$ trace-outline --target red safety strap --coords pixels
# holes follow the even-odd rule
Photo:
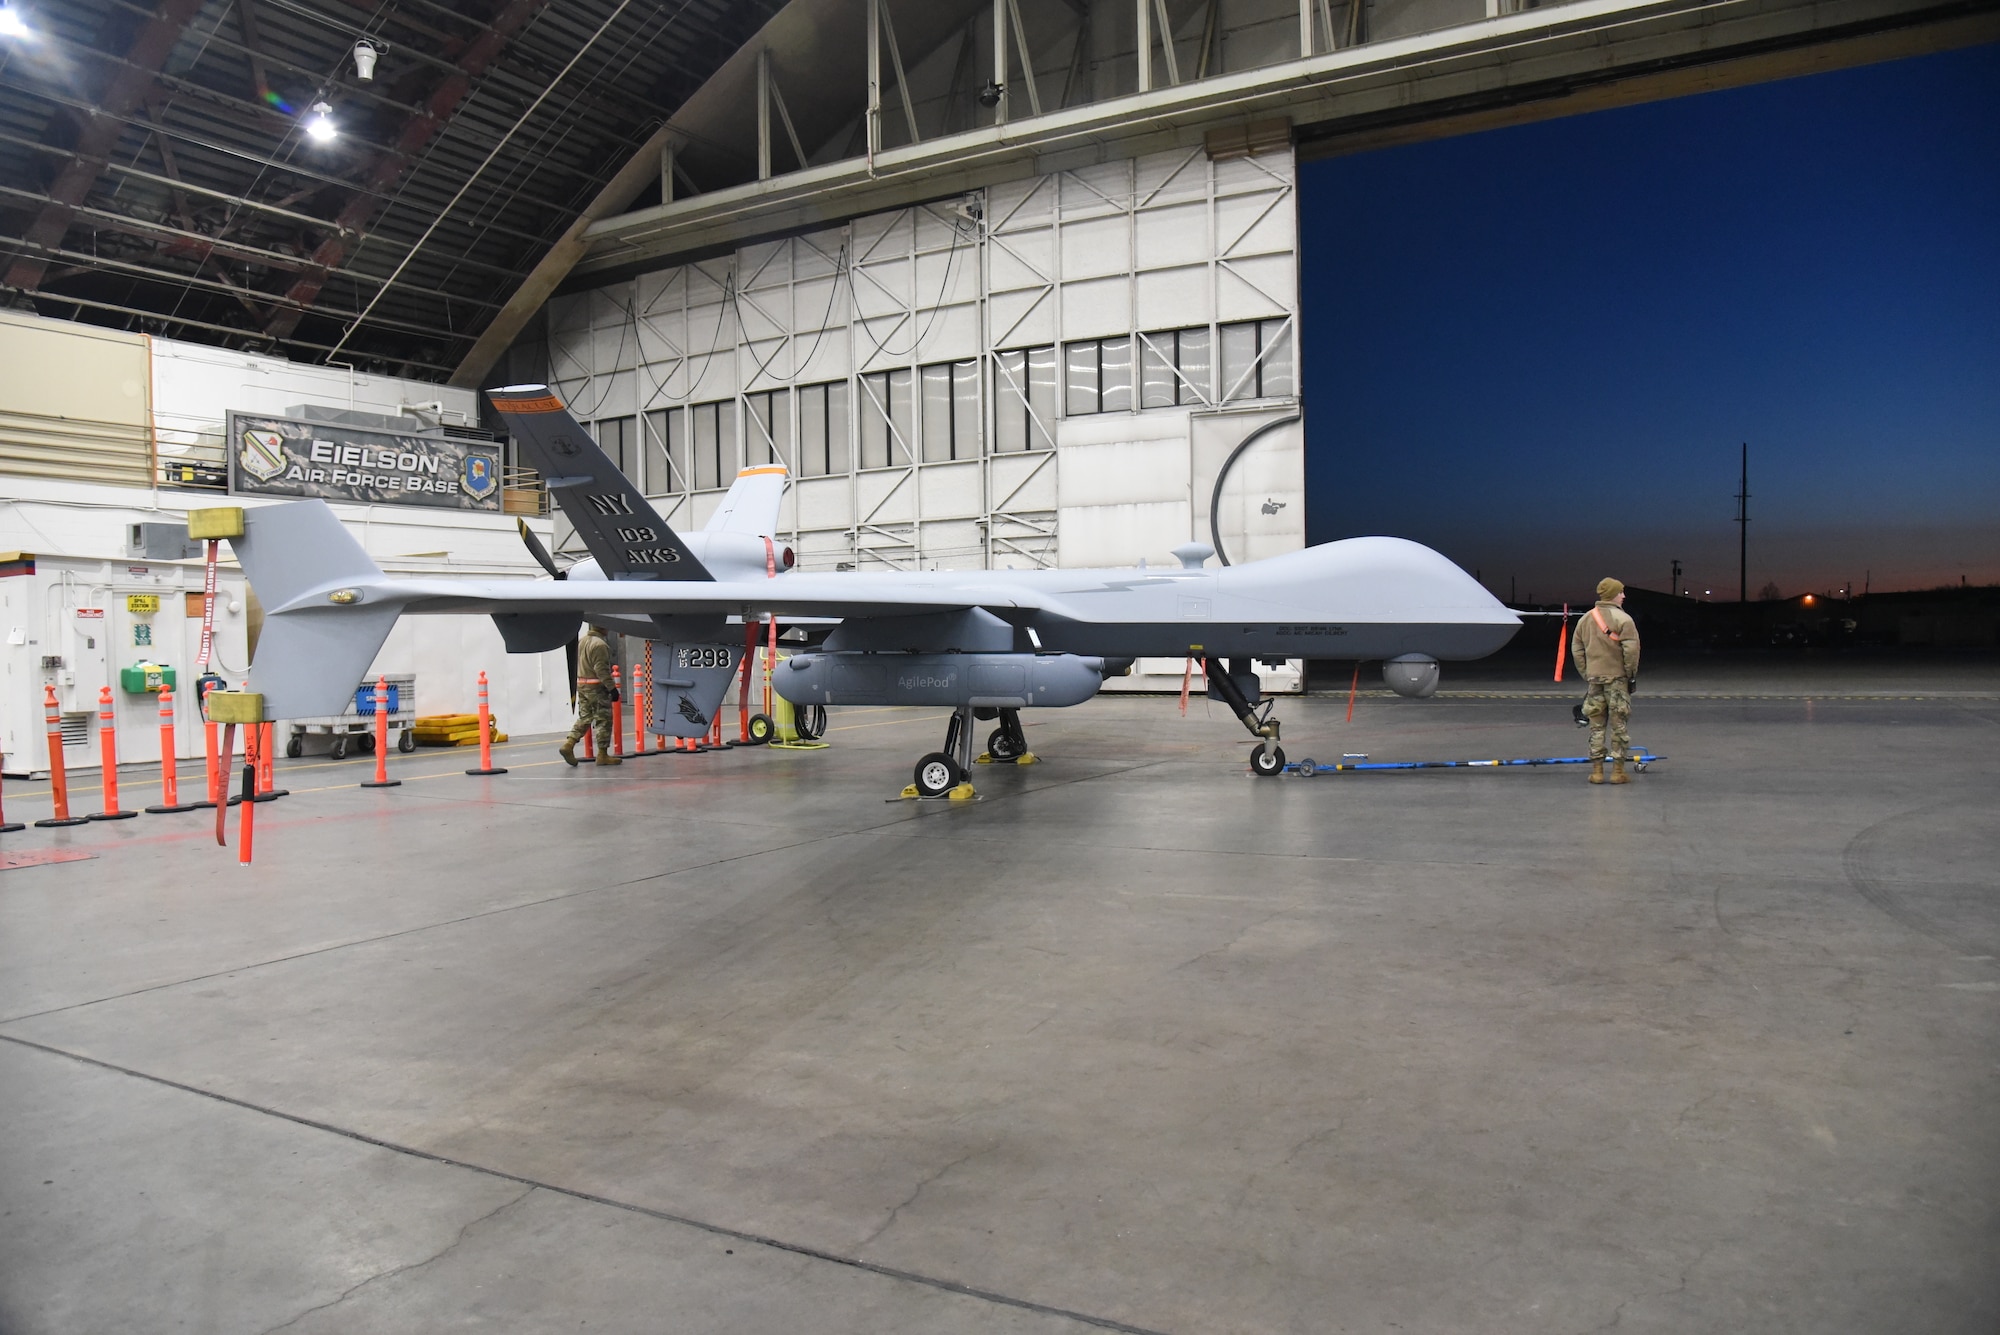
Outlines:
[[[214,610],[217,586],[219,541],[210,538],[206,544],[203,596],[203,608],[197,658],[198,674],[207,674],[211,660],[213,646]]]

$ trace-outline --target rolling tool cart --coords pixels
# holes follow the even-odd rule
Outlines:
[[[375,706],[375,681],[371,679],[359,684],[342,715],[289,720],[285,754],[294,759],[302,754],[307,735],[327,735],[330,739],[329,754],[334,760],[344,759],[351,746],[367,754],[374,750]],[[413,752],[417,743],[415,733],[416,710],[413,674],[391,674],[386,677],[388,689],[388,725],[400,752]]]

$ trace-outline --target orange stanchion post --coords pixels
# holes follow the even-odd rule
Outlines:
[[[768,643],[763,666],[763,682],[762,711],[767,719],[774,719],[773,674],[777,657],[778,634],[776,617],[773,613],[768,619]]]
[[[367,788],[383,788],[400,785],[400,780],[392,780],[387,777],[386,758],[389,747],[388,733],[389,704],[386,677],[378,675],[374,698],[375,708],[375,747],[376,767],[375,778],[358,785]]]
[[[1358,681],[1361,664],[1357,659],[1350,688],[1350,694],[1347,706],[1346,721],[1351,723],[1356,696],[1358,692]]]
[[[159,721],[161,749],[161,804],[143,808],[148,814],[166,814],[201,809],[211,804],[201,802],[179,803],[173,699],[173,693],[170,687],[160,692]]]
[[[133,818],[139,813],[120,809],[117,781],[116,720],[111,688],[107,685],[100,691],[99,727],[103,778],[104,810],[88,815],[89,820],[103,821]]]
[[[4,802],[0,800],[0,833],[9,833],[21,831],[27,827],[23,824],[16,822],[6,822],[4,816]]]
[[[612,756],[621,758],[624,754],[621,675],[620,668],[616,663],[611,666],[611,723],[610,730],[611,752]]]
[[[87,817],[71,817],[69,810],[60,711],[53,684],[45,687],[45,704],[50,775],[53,810],[51,817],[33,822],[37,828],[46,828],[87,824]]]
[[[508,773],[507,769],[493,766],[491,752],[491,737],[492,733],[487,674],[481,670],[478,679],[478,706],[480,761],[479,768],[466,770],[466,774],[488,776]]]
[[[652,641],[647,641],[644,648],[643,667],[647,697],[646,706],[637,725],[643,729],[651,727],[658,686],[654,669],[654,647]],[[665,735],[654,731],[652,735],[654,751],[664,753],[670,749]]]
[[[223,803],[225,782],[222,761],[218,754],[218,725],[207,717],[207,696],[214,688],[214,683],[210,682],[199,686],[198,704],[203,720],[206,764],[207,798],[206,805],[213,807]]]
[[[647,693],[650,688],[651,641],[645,644],[643,665],[637,663],[631,682],[633,700],[631,713],[633,725],[633,755],[647,755],[646,733],[647,717]]]
[[[226,828],[226,818],[229,807],[235,805],[244,799],[239,798],[227,798],[216,803],[216,841],[218,846],[227,847]],[[222,727],[222,751],[225,756],[233,755],[236,725],[232,723]],[[245,792],[248,796],[249,785],[246,777]]]
[[[253,852],[255,809],[261,797],[258,780],[260,765],[261,742],[267,734],[268,724],[246,724],[244,732],[245,742],[245,761],[243,771],[243,790],[239,807],[239,866],[251,866]]]
[[[259,725],[259,744],[260,764],[259,768],[257,801],[262,802],[274,800],[289,794],[289,790],[277,788],[275,781],[275,723],[267,721]]]
[[[748,697],[751,674],[756,650],[758,631],[757,623],[745,620],[746,638],[745,650],[739,671],[738,711],[739,735],[736,745],[745,745],[750,743]]]
[[[1566,629],[1568,606],[1566,602],[1563,606],[1563,614],[1560,622],[1553,681],[1560,683],[1563,679],[1568,635]]]

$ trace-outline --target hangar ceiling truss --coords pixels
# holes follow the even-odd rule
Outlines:
[[[0,42],[0,302],[17,309],[194,341],[427,379],[444,379],[543,255],[639,147],[783,5],[779,0],[183,0],[13,0],[34,35]],[[323,143],[304,132],[317,103],[326,103],[339,134]],[[352,51],[364,39],[380,52],[371,81],[360,80]]]

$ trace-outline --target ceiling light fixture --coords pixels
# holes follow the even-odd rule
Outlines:
[[[26,38],[34,35],[22,17],[20,12],[4,0],[0,0],[0,36],[11,38]]]
[[[354,46],[352,52],[358,79],[362,82],[372,82],[379,53],[377,47],[368,41],[360,40]]]
[[[312,105],[305,127],[306,134],[315,141],[321,143],[329,143],[338,136],[338,128],[331,115],[332,109],[328,103],[322,101]]]

